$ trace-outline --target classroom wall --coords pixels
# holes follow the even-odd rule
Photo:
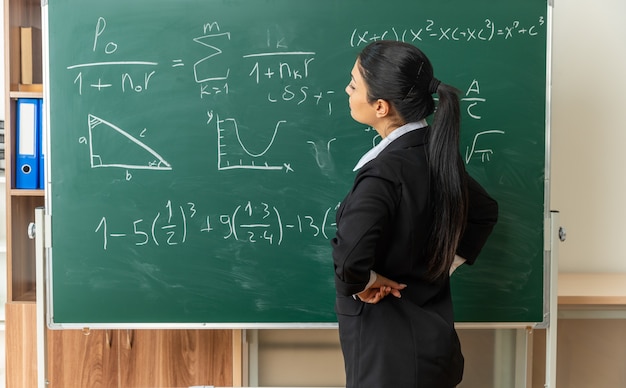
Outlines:
[[[624,172],[626,165],[626,61],[626,2],[622,0],[555,0],[553,20],[552,125],[551,208],[560,211],[560,224],[566,228],[567,240],[559,245],[559,272],[626,272],[626,252],[623,221],[626,216],[626,180]],[[626,349],[623,345],[626,337],[626,319],[559,319],[557,327],[557,387],[576,388],[626,386]],[[533,388],[543,387],[545,344],[543,331],[536,331],[533,362]]]
[[[553,31],[551,182],[551,209],[560,211],[560,224],[566,228],[567,240],[559,246],[559,272],[626,272],[626,243],[624,223],[626,216],[626,118],[626,32],[626,2],[622,0],[554,0]]]

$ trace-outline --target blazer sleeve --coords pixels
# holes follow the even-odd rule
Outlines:
[[[376,246],[383,230],[393,216],[396,201],[398,196],[393,182],[381,177],[378,173],[372,173],[372,169],[364,168],[365,172],[359,172],[352,191],[344,201],[337,219],[337,232],[335,238],[331,242],[332,247],[335,273],[335,282],[337,293],[344,295],[353,295],[364,290],[370,279],[370,270],[374,267]]]
[[[497,222],[498,216],[498,203],[487,193],[483,187],[468,174],[467,176],[468,188],[468,208],[467,221],[464,232],[460,240],[456,254],[466,259],[468,264],[473,264],[486,242],[494,227]]]

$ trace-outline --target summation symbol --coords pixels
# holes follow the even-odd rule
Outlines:
[[[226,69],[225,74],[215,75],[215,65],[210,63],[211,58],[223,54],[222,50],[212,44],[208,43],[220,38],[226,38],[230,41],[230,33],[219,33],[217,34],[212,34],[194,38],[194,41],[210,49],[210,54],[194,64],[194,75],[196,83],[202,83],[207,81],[222,80],[227,80],[231,69]]]
[[[156,152],[145,144],[117,126],[105,120],[91,114],[88,115],[89,137],[89,145],[91,165],[92,168],[103,167],[118,167],[131,169],[172,170],[171,165],[166,161]]]

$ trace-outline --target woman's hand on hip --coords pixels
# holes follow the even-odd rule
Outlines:
[[[397,298],[401,298],[401,291],[407,286],[404,284],[398,283],[379,274],[376,274],[377,278],[371,286],[357,295],[360,300],[366,303],[376,304],[377,303],[390,294]]]

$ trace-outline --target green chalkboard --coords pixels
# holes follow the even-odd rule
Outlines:
[[[334,219],[337,206],[351,186],[356,162],[376,141],[375,132],[351,120],[344,89],[357,53],[370,41],[378,39],[402,40],[418,45],[432,58],[438,78],[462,90],[463,128],[462,149],[469,171],[500,201],[501,217],[493,236],[474,268],[461,268],[452,280],[458,322],[543,322],[544,309],[544,234],[545,198],[548,7],[546,0],[450,0],[388,1],[383,8],[378,0],[124,0],[50,0],[44,10],[48,16],[48,36],[50,173],[47,200],[52,236],[49,271],[51,323],[58,326],[123,324],[261,326],[335,323],[333,272],[330,241],[336,231]]]

